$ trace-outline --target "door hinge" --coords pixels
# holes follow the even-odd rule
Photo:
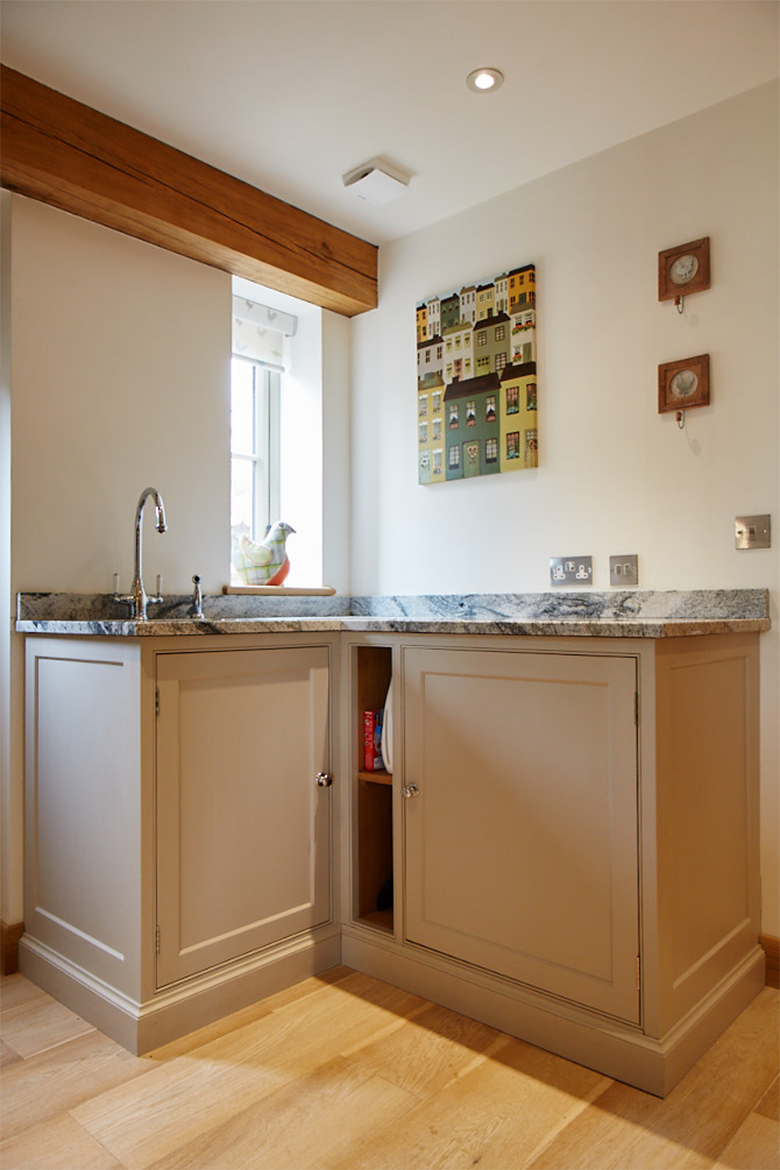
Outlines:
[[[639,991],[641,990],[641,960],[639,955],[637,955],[636,960],[636,990]]]
[[[639,727],[639,696],[638,691],[635,694],[635,726]]]
[[[161,944],[160,939],[160,928],[158,924],[155,929],[155,949],[156,955],[160,955]]]
[[[160,707],[160,695],[159,688],[156,688],[155,695],[155,715],[159,717]]]

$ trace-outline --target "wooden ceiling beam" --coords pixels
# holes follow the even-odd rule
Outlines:
[[[377,247],[368,243],[3,65],[0,74],[0,185],[182,255],[349,316],[377,307]]]

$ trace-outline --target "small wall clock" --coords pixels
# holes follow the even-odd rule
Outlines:
[[[710,399],[709,370],[709,355],[706,354],[663,364],[658,366],[658,412],[681,411],[696,407],[709,405]]]
[[[658,254],[658,300],[663,301],[673,299],[678,305],[682,297],[711,288],[709,236],[704,238],[668,249]]]

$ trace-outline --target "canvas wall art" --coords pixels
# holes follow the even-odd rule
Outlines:
[[[425,485],[534,467],[538,466],[537,411],[535,266],[528,264],[478,282],[439,294],[417,305],[418,482]]]

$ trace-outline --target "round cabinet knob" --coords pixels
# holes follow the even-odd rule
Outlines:
[[[332,776],[326,773],[321,772],[316,775],[316,782],[318,787],[325,788],[332,786]]]
[[[403,786],[401,790],[402,795],[405,799],[416,798],[419,796],[419,789],[417,785],[413,783]]]

